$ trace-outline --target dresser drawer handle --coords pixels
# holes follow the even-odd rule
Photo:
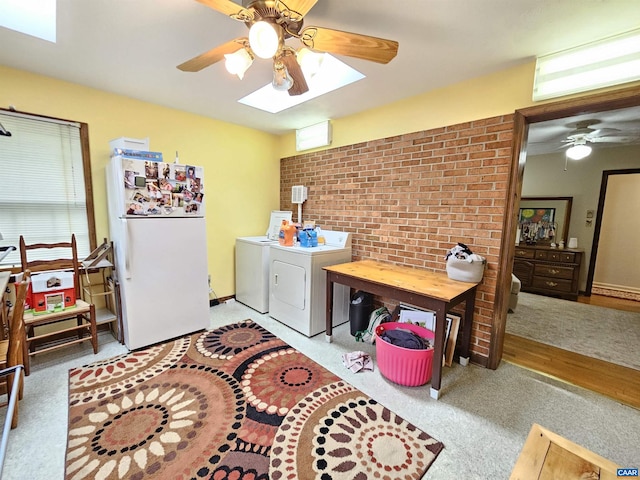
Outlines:
[[[548,282],[545,282],[546,285],[550,287],[554,287],[558,286],[558,283],[554,282],[546,281]]]
[[[549,269],[548,272],[553,275],[560,273],[560,270],[553,269]]]

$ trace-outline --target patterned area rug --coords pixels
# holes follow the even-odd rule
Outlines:
[[[252,321],[248,320],[71,370],[69,374],[69,423],[65,479],[243,479],[248,480],[277,479],[351,479],[420,479],[443,448],[442,444],[322,367]]]

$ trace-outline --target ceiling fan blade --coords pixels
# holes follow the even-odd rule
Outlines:
[[[286,5],[289,11],[299,14],[300,18],[304,17],[315,5],[317,2],[317,0],[287,0]]]
[[[252,12],[244,8],[231,0],[196,0],[198,2],[230,17],[242,21],[247,21],[253,19],[253,15]]]
[[[282,55],[281,60],[293,80],[293,85],[288,91],[289,95],[293,96],[305,93],[309,90],[307,83],[301,68],[297,61],[295,55]]]
[[[179,69],[186,72],[197,72],[223,59],[225,54],[233,53],[243,47],[249,41],[245,36],[240,38],[237,38],[210,50],[179,65],[176,67]]]
[[[608,128],[603,128],[594,130],[593,132],[589,134],[590,137],[594,137],[611,136],[617,135],[620,131],[619,129],[615,128],[610,128],[606,127]]]
[[[304,45],[313,50],[317,50],[339,54],[385,64],[392,60],[396,55],[398,50],[399,44],[395,41],[365,35],[346,32],[331,29],[311,26],[303,29],[300,33],[300,39]]]
[[[588,141],[594,143],[620,143],[624,144],[631,143],[636,143],[640,138],[636,133],[636,135],[630,134],[626,134],[624,135],[606,136],[602,136],[590,138],[589,137]]]

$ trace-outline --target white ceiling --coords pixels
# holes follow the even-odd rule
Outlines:
[[[247,33],[246,26],[193,0],[58,0],[57,43],[50,43],[0,27],[0,64],[265,131],[280,134],[327,119],[336,119],[454,83],[531,61],[538,55],[549,53],[636,28],[640,23],[640,2],[633,0],[320,0],[305,18],[305,26],[315,25],[397,40],[400,44],[398,56],[386,65],[345,57],[339,58],[366,75],[366,79],[278,114],[269,114],[237,103],[238,99],[270,82],[270,61],[255,61],[242,81],[228,74],[221,62],[196,73],[178,71],[177,65],[220,44]],[[10,93],[2,92],[3,109],[13,104]]]

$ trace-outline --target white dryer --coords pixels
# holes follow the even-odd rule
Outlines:
[[[271,245],[270,251],[269,312],[271,317],[309,337],[325,331],[326,327],[325,317],[326,313],[326,273],[321,267],[343,263],[351,262],[351,234],[347,232],[330,231],[322,230],[327,244],[314,247],[310,247]],[[350,287],[336,284],[334,288],[333,325],[336,326],[349,321]]]

